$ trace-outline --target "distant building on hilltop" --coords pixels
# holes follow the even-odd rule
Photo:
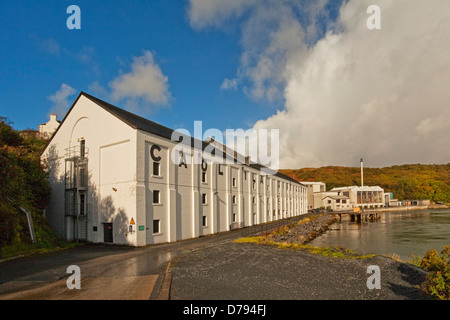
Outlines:
[[[39,135],[44,138],[50,138],[57,129],[59,127],[60,123],[57,119],[56,113],[52,113],[50,116],[50,120],[46,123],[40,124],[39,127]]]

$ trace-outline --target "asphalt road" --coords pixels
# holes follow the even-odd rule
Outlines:
[[[66,300],[70,299],[87,300],[124,300],[128,299],[137,300],[159,299],[169,261],[180,254],[234,240],[250,232],[260,231],[266,228],[273,228],[276,224],[263,225],[172,243],[135,248],[123,246],[105,245],[87,245],[68,250],[21,258],[8,261],[0,261],[0,300]],[[67,280],[73,274],[67,272],[67,268],[72,265],[80,267],[81,290],[67,288]],[[299,217],[290,219],[295,221]]]

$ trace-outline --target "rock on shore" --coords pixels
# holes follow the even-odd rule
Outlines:
[[[301,220],[294,225],[285,226],[273,231],[269,236],[273,242],[277,242],[298,243],[303,244],[308,242],[312,240],[327,230],[330,225],[338,221],[338,216],[333,214],[327,213],[323,213],[321,214],[309,214]]]

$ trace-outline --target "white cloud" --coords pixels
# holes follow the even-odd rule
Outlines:
[[[88,87],[89,90],[95,94],[103,96],[106,96],[107,94],[107,89],[102,86],[98,81],[93,81]]]
[[[41,41],[40,44],[41,49],[45,52],[56,56],[60,56],[62,50],[60,45],[56,40],[52,38],[48,38]]]
[[[227,79],[226,77],[222,83],[220,89],[223,90],[236,90],[238,86],[238,81],[236,78],[232,79]]]
[[[218,27],[225,21],[232,16],[240,16],[249,7],[261,0],[190,0],[188,11],[189,19],[192,27],[197,28],[211,27],[209,26]]]
[[[98,74],[98,64],[95,58],[96,52],[96,48],[87,46],[83,46],[77,51],[73,51],[66,48],[60,45],[58,41],[52,38],[48,38],[43,40],[38,40],[40,48],[43,52],[59,57],[70,58],[82,65],[84,65],[90,68],[91,72],[93,68]]]
[[[77,92],[75,89],[68,85],[64,83],[63,83],[59,89],[52,95],[47,98],[54,103],[53,104],[51,108],[51,113],[56,113],[58,119],[62,119],[66,114],[71,104],[68,99]]]
[[[424,1],[420,0],[378,0],[377,5],[381,8],[382,30],[369,30],[366,26],[367,14],[365,9],[374,2],[370,0],[349,0],[342,4],[338,21],[330,22],[319,19],[326,3],[322,1],[318,6],[309,6],[308,17],[299,18],[294,2],[286,0],[281,2],[263,1],[255,5],[243,19],[242,44],[242,58],[238,75],[250,82],[247,89],[250,94],[258,98],[271,99],[271,95],[281,95],[286,103],[284,109],[271,117],[258,121],[253,128],[271,128],[280,129],[280,145],[281,167],[300,167],[330,165],[358,165],[360,157],[364,158],[368,166],[381,166],[405,163],[447,163],[450,156],[450,127],[445,119],[450,117],[448,84],[450,80],[450,21],[448,17],[450,2],[443,0]],[[329,32],[315,39],[324,23]],[[266,10],[271,2],[271,12]]]
[[[236,87],[235,83],[239,82],[246,94],[255,99],[268,99],[272,101],[282,98],[285,81],[284,67],[289,56],[307,43],[315,41],[319,34],[317,27],[319,17],[323,18],[321,23],[326,22],[326,18],[322,16],[322,9],[327,4],[325,0],[316,1],[280,0],[257,0],[253,1],[247,0],[190,0],[189,15],[191,25],[198,29],[210,27],[215,27],[219,28],[227,25],[227,21],[238,21],[232,25],[238,25],[242,30],[241,43],[242,47],[241,64],[232,83],[225,79],[220,89]],[[308,28],[303,28],[301,23],[305,23],[309,22]],[[302,21],[298,21],[300,16],[304,16]]]
[[[108,84],[112,90],[111,95],[112,99],[117,101],[122,100],[127,101],[128,106],[134,109],[139,105],[145,104],[160,105],[167,105],[171,97],[168,87],[168,77],[163,74],[160,68],[155,62],[152,53],[146,50],[142,56],[133,58],[133,61],[131,65],[131,71],[120,75]]]

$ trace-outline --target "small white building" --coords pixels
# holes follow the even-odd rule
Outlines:
[[[334,188],[329,191],[333,192],[337,192],[337,196],[341,196],[349,198],[349,202],[352,207],[371,208],[381,208],[385,206],[384,190],[378,186],[350,186],[348,187],[344,187]]]
[[[57,119],[57,115],[54,113],[52,113],[48,122],[46,123],[40,124],[38,129],[39,133],[40,136],[44,138],[50,138],[57,129],[59,127],[60,123]]]
[[[341,211],[352,210],[352,208],[356,206],[350,202],[350,198],[346,196],[339,195],[339,193],[337,192],[333,192],[329,191],[331,192],[325,192],[320,194],[320,199],[316,199],[315,203],[321,203],[320,207],[328,209],[332,209],[334,211]],[[318,198],[318,196],[315,197]]]
[[[300,183],[304,185],[307,189],[308,201],[307,199],[308,206],[308,210],[316,209],[322,207],[322,197],[317,195],[322,194],[320,193],[326,192],[326,184],[322,182],[315,182],[301,181]]]
[[[319,209],[331,209],[334,211],[344,211],[351,210],[356,207],[367,208],[380,208],[385,206],[386,199],[384,191],[380,186],[354,186],[334,188],[326,192],[326,185],[322,182],[300,182],[307,188],[308,198],[308,210]]]
[[[47,164],[52,190],[51,200],[46,211],[47,218],[58,234],[69,240],[84,240],[96,243],[106,242],[136,246],[177,241],[230,230],[299,215],[307,212],[307,189],[294,179],[279,173],[268,175],[261,173],[261,165],[236,161],[229,163],[211,162],[208,155],[201,152],[211,144],[186,137],[190,141],[189,148],[178,152],[178,142],[172,139],[173,130],[119,108],[85,93],[81,92],[42,153],[41,160]],[[173,150],[179,156],[176,162],[172,160]],[[201,155],[200,164],[196,164],[194,160]]]

